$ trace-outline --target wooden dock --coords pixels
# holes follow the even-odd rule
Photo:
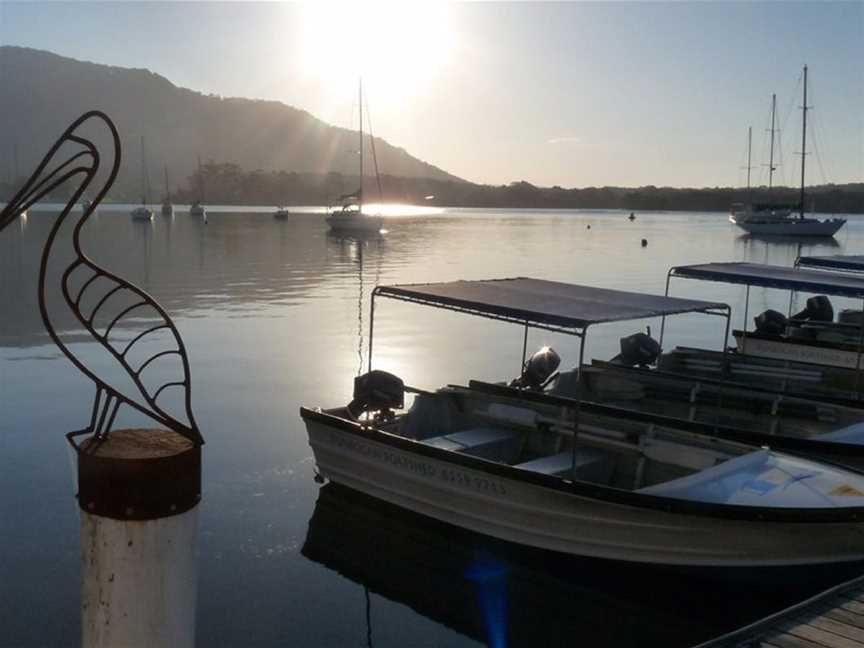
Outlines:
[[[827,590],[811,598],[738,630],[701,644],[694,648],[864,648],[864,574]]]

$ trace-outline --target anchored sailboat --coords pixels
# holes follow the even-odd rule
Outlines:
[[[801,177],[799,205],[793,206],[775,204],[749,205],[733,205],[729,220],[750,234],[763,235],[804,236],[832,236],[846,223],[845,219],[838,218],[822,220],[804,217],[805,183],[807,103],[807,67],[805,64],[803,72],[802,139],[801,160]],[[776,95],[772,95],[771,142],[769,164],[769,192],[773,186],[775,117],[776,107]],[[793,209],[800,211],[797,218],[792,216]],[[749,187],[749,146],[748,148],[748,191]]]
[[[198,158],[198,169],[199,199],[194,202],[190,208],[189,213],[193,216],[198,216],[204,218],[206,221],[206,211],[203,205],[204,197],[204,184],[200,156]]]
[[[170,187],[169,183],[167,165],[164,167],[165,189],[165,195],[162,202],[161,211],[162,216],[173,217],[174,213],[174,207],[171,200]]]
[[[327,222],[331,230],[338,231],[355,231],[376,232],[380,231],[383,225],[383,218],[379,216],[370,216],[363,213],[363,182],[364,178],[363,167],[363,103],[362,80],[359,85],[359,182],[359,187],[356,192],[351,193],[340,196],[338,200],[342,202],[341,208],[332,209],[328,208]],[[376,177],[378,176],[376,160]],[[380,191],[380,177],[378,181]]]
[[[153,211],[147,207],[149,188],[149,179],[147,170],[145,144],[144,137],[141,135],[141,153],[142,175],[142,194],[141,205],[133,209],[131,213],[131,219],[139,221],[152,221],[153,217]]]

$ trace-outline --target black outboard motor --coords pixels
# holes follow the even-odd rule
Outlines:
[[[648,334],[640,332],[620,339],[620,346],[621,352],[610,360],[610,363],[626,366],[638,366],[642,367],[655,363],[661,352],[661,348],[659,343]]]
[[[828,297],[823,295],[820,295],[808,298],[805,309],[792,317],[795,320],[801,320],[817,322],[832,322],[834,318],[834,314],[833,307]]]
[[[376,418],[392,419],[394,416],[393,409],[400,409],[404,407],[404,383],[402,379],[390,373],[379,370],[374,370],[355,378],[354,383],[353,399],[346,408],[350,417],[356,420],[365,412],[377,412]]]
[[[539,390],[543,388],[555,374],[557,369],[560,364],[560,357],[551,347],[545,346],[534,353],[525,364],[521,376],[510,383],[511,387],[525,388],[535,390]]]
[[[775,336],[780,336],[785,333],[788,322],[787,318],[781,313],[777,311],[769,309],[754,318],[756,332],[764,335]]]

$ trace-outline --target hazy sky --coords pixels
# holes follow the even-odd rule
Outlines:
[[[636,185],[709,186],[743,184],[747,126],[754,127],[753,164],[763,163],[771,92],[777,92],[784,158],[779,180],[795,183],[800,137],[800,79],[802,65],[809,64],[811,101],[819,155],[809,158],[809,183],[864,181],[864,2],[491,3],[462,4],[362,3],[21,3],[0,1],[0,43],[28,46],[99,63],[151,69],[178,85],[208,93],[282,100],[334,124],[356,128],[356,77],[362,71],[375,134],[452,173],[477,182],[502,183],[523,179],[536,184],[569,186]],[[754,169],[754,184],[761,180],[765,170]]]

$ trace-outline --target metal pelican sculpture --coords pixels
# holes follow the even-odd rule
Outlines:
[[[136,286],[96,264],[82,251],[80,239],[82,228],[104,198],[116,179],[121,161],[120,137],[112,120],[102,112],[90,111],[77,118],[56,141],[27,181],[0,213],[0,231],[42,198],[71,179],[78,183],[50,230],[42,256],[39,275],[39,307],[44,324],[52,340],[75,366],[95,384],[96,391],[89,426],[66,435],[74,445],[73,437],[90,434],[98,443],[110,433],[120,406],[127,405],[143,413],[161,425],[182,435],[199,446],[203,440],[191,409],[190,367],[184,343],[173,321],[155,299]],[[61,338],[46,298],[46,291],[49,287],[49,268],[58,264],[61,270],[51,273],[51,287],[57,279],[63,298],[60,308],[73,316],[93,343],[97,344],[106,362],[96,363],[84,362]],[[94,142],[82,134],[82,130],[95,125],[106,126],[113,142],[113,160],[108,175],[93,193],[94,198],[77,217],[71,237],[72,250],[59,250],[57,235],[84,194],[97,178],[103,158]],[[176,376],[155,386],[147,384],[141,374],[156,361],[170,356],[179,361],[179,367],[174,366]],[[182,412],[176,415],[159,403],[165,389],[182,388]],[[140,323],[143,310],[148,312],[147,326],[130,339],[120,339],[117,332],[131,322]],[[60,148],[72,146],[75,150],[67,155]],[[115,386],[122,377],[126,387]]]

